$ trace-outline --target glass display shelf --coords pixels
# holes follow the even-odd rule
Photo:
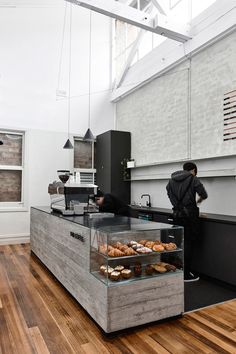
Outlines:
[[[179,280],[183,281],[183,244],[183,227],[146,221],[140,224],[134,219],[130,218],[125,221],[124,224],[103,225],[99,228],[91,231],[90,238],[90,273],[96,278],[107,286],[114,286],[120,284],[129,284],[130,282],[161,277],[170,276],[175,274],[179,276]]]
[[[107,286],[115,286],[124,284],[128,284],[132,282],[139,281],[147,279],[158,278],[162,278],[168,276],[168,277],[171,276],[178,274],[182,274],[183,276],[183,270],[179,269],[176,269],[176,271],[171,271],[163,273],[154,273],[151,275],[149,275],[145,274],[145,271],[142,271],[142,274],[139,276],[135,276],[133,275],[128,279],[111,280],[109,277],[103,275],[98,271],[91,272],[92,275]]]
[[[178,248],[174,250],[155,251],[154,251],[147,253],[142,254],[140,253],[135,255],[125,256],[114,257],[110,257],[107,255],[98,251],[96,248],[91,247],[91,252],[103,257],[104,258],[108,261],[121,260],[138,258],[143,257],[148,257],[162,255],[181,252],[184,250],[182,248]]]

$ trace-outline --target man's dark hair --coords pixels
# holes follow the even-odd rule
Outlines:
[[[99,189],[97,191],[97,195],[96,193],[95,198],[99,198],[104,196],[104,192]]]
[[[186,162],[185,164],[184,162],[183,169],[184,170],[188,171],[195,170],[195,174],[197,174],[197,167],[195,163],[191,162]]]

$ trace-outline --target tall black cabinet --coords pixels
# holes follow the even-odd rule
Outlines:
[[[130,204],[130,182],[124,179],[124,167],[121,162],[130,158],[131,150],[131,137],[130,132],[128,132],[111,130],[97,136],[96,141],[96,156],[97,184],[101,190],[106,193],[110,193],[116,196],[125,202],[125,203]]]

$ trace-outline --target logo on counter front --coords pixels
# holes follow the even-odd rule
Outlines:
[[[70,232],[70,236],[71,236],[76,239],[81,240],[79,241],[84,242],[84,237],[82,235],[72,232]]]

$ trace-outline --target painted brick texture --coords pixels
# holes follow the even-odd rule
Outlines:
[[[138,164],[145,164],[159,162],[165,162],[190,158],[194,159],[230,155],[236,154],[236,139],[228,142],[223,142],[223,98],[225,93],[236,89],[236,30],[233,33],[200,52],[191,59],[191,66],[188,60],[163,76],[154,80],[121,100],[117,104],[117,129],[131,132],[132,140],[131,154]],[[191,81],[189,82],[189,70],[191,70]],[[187,109],[191,107],[191,116]]]
[[[20,202],[21,200],[21,181],[22,175],[21,171],[0,170],[0,182],[1,180],[0,187],[0,202]]]
[[[22,171],[14,170],[0,169],[0,181],[1,179],[0,188],[0,202],[20,202],[21,200]],[[22,166],[22,136],[14,134],[0,133],[0,140],[2,140],[4,144],[0,146],[0,165],[5,166]]]
[[[10,134],[0,133],[0,140],[2,140],[4,144],[0,146],[0,165],[8,165],[21,166],[22,164],[22,136],[18,135]]]

